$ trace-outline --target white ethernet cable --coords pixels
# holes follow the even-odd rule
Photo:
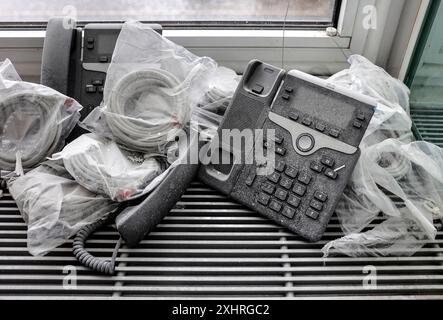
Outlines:
[[[57,97],[46,94],[40,94],[35,91],[22,91],[6,95],[0,98],[0,169],[13,171],[18,157],[20,157],[23,168],[30,168],[36,165],[52,154],[55,150],[59,143],[62,135],[63,125],[61,124],[60,113],[54,114],[54,106],[58,103]],[[18,141],[26,133],[31,133],[33,136],[38,137],[38,141]],[[14,121],[18,120],[29,127],[21,128]],[[6,129],[9,133],[13,132],[14,137],[5,137]],[[26,131],[20,133],[19,129],[25,129]],[[26,124],[26,117],[29,117],[28,122]],[[40,126],[38,128],[32,127],[36,125]]]
[[[186,97],[187,81],[182,83],[173,75],[165,70],[157,69],[144,69],[129,73],[120,80],[112,90],[106,114],[106,121],[116,141],[125,147],[132,150],[144,152],[159,152],[159,149],[170,139],[170,134],[179,129],[186,124],[189,118],[189,107],[186,102]],[[158,111],[167,116],[166,119],[161,119],[157,124],[152,120],[145,120],[138,115],[132,115],[128,114],[128,105],[132,102],[141,104],[146,103],[146,106],[141,106],[144,111],[151,112],[150,118],[153,112]],[[142,101],[142,97],[150,99],[146,102]]]

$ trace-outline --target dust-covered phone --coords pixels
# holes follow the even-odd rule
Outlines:
[[[322,237],[331,216],[350,178],[360,154],[359,145],[373,115],[376,102],[367,97],[334,85],[324,80],[296,70],[287,71],[259,61],[252,61],[245,72],[219,130],[218,140],[214,139],[208,164],[200,168],[199,176],[202,181],[230,196],[234,199],[284,226],[311,241],[317,241]],[[273,166],[267,174],[258,174],[260,167],[264,165],[254,158],[257,143],[263,143],[263,149],[269,149],[271,142],[263,138],[271,128],[275,134],[272,140]],[[236,146],[221,140],[227,130],[258,130],[263,130],[262,135],[251,144],[240,144]],[[230,155],[225,157],[227,163],[223,163],[221,155]]]

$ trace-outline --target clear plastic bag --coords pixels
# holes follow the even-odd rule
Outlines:
[[[21,81],[10,61],[6,60],[0,67],[0,169],[8,171],[28,169],[36,166],[54,152],[60,150],[66,138],[79,120],[82,107],[76,101],[45,86]]]
[[[23,217],[28,226],[27,237],[27,244],[29,252],[33,255],[43,255],[64,243],[84,226],[104,218],[118,208],[118,204],[98,195],[94,194],[77,184],[59,162],[47,161],[22,176],[9,178],[8,187],[12,196],[16,202]]]
[[[145,153],[160,153],[165,154],[167,151],[168,137],[186,127],[190,120],[192,109],[201,101],[201,97],[208,91],[209,84],[208,77],[213,73],[217,66],[212,59],[205,57],[198,57],[163,37],[152,29],[138,22],[127,22],[122,27],[107,75],[105,86],[103,104],[97,108],[86,118],[82,124],[85,128],[102,136],[113,139],[124,148]]]
[[[81,185],[92,192],[104,195],[115,201],[125,201],[133,199],[142,195],[145,193],[145,189],[153,179],[162,173],[166,167],[165,159],[153,157],[148,155],[133,152],[129,152],[119,148],[117,144],[113,141],[105,138],[101,138],[94,134],[84,134],[69,144],[60,152],[53,155],[52,160],[63,160],[64,166],[74,179]]]
[[[202,140],[209,141],[216,133],[227,108],[230,104],[241,77],[232,70],[225,67],[219,67],[207,77],[208,85],[207,91],[198,103],[198,108],[194,108],[192,113],[191,120],[192,129],[198,131]]]
[[[437,233],[432,221],[443,212],[441,192],[443,185],[443,155],[441,149],[427,142],[416,142],[411,131],[412,122],[407,113],[409,109],[408,100],[409,90],[400,82],[361,56],[350,56],[351,68],[328,79],[335,83],[374,97],[379,103],[373,118],[360,146],[361,156],[336,211],[345,236],[329,243],[323,249],[325,256],[337,251],[350,256],[372,255],[376,256],[397,255],[412,255],[424,245],[426,239],[434,239]],[[377,225],[381,213],[386,220]],[[376,224],[371,230],[370,224]]]

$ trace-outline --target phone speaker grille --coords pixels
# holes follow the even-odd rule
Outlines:
[[[255,123],[256,124],[264,108],[264,104],[260,102],[242,94],[238,94],[240,95],[235,99],[236,103],[229,108],[240,109],[235,112],[226,112],[227,116],[222,126],[222,129],[238,129],[241,131],[247,128],[255,127]],[[258,110],[262,110],[258,112]]]

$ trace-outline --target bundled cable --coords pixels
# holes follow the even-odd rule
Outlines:
[[[64,140],[79,120],[81,107],[76,101],[42,85],[24,82],[19,79],[11,79],[10,75],[4,75],[0,73],[0,169],[11,171],[15,169],[17,164],[26,169],[34,167],[50,155],[62,145]],[[0,71],[14,68],[8,60],[1,65],[8,64],[10,68],[0,68]]]
[[[189,111],[185,104],[181,84],[175,76],[165,70],[155,69],[146,69],[132,72],[121,79],[112,91],[106,118],[107,123],[116,141],[132,150],[159,152],[159,146],[163,145],[172,131],[182,127],[187,121]],[[136,109],[144,106],[150,113],[143,115],[143,110]],[[130,109],[135,112],[128,115]]]
[[[116,201],[127,201],[143,194],[149,183],[166,169],[166,162],[148,155],[130,152],[120,149],[114,141],[105,138],[101,138],[93,134],[85,134],[75,140],[66,146],[63,150],[52,157],[53,160],[63,159],[64,167],[78,183],[90,191],[96,193],[106,196]]]
[[[75,182],[59,161],[47,161],[22,176],[8,179],[8,187],[28,227],[27,236],[28,251],[34,255],[43,255],[65,242],[83,227],[101,219],[117,209],[119,204],[108,199],[90,192]]]
[[[180,130],[188,126],[192,112],[201,100],[202,96],[208,91],[208,78],[216,68],[216,63],[210,58],[196,56],[182,47],[166,39],[155,31],[137,22],[127,22],[122,27],[107,74],[102,106],[94,109],[81,124],[88,130],[115,141],[123,148],[137,152],[166,155],[168,144],[179,134]]]

